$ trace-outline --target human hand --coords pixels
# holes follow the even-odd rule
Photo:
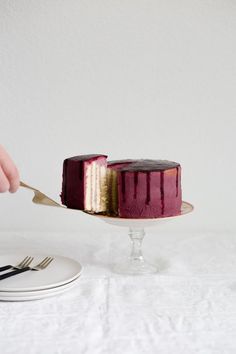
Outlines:
[[[2,193],[8,191],[12,193],[16,192],[19,186],[20,182],[19,174],[17,169],[14,163],[8,154],[2,146],[0,144],[0,193]]]

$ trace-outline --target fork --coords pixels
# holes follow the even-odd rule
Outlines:
[[[7,274],[0,275],[0,280],[2,280],[15,275],[31,270],[34,271],[38,271],[43,270],[48,267],[48,265],[52,262],[54,258],[52,257],[45,257],[40,263],[33,267],[30,267],[28,266],[22,269],[18,269],[7,273]]]
[[[15,266],[11,265],[8,265],[0,267],[0,272],[10,269],[21,269],[26,267],[30,265],[30,264],[33,260],[33,257],[30,257],[28,256],[24,258],[19,264]]]

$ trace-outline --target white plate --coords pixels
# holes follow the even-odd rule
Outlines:
[[[27,291],[23,294],[19,296],[17,292],[11,292],[13,293],[9,296],[2,296],[2,294],[0,294],[0,301],[12,301],[10,302],[19,301],[30,301],[43,299],[45,298],[54,296],[59,295],[65,292],[70,290],[76,285],[77,281],[73,281],[70,286],[65,287],[61,287],[55,288],[59,290],[56,290],[49,292],[44,293],[43,291],[35,291],[35,294],[33,295],[29,295]],[[11,295],[14,294],[14,296]]]
[[[10,302],[17,301],[30,301],[42,299],[53,296],[59,295],[65,292],[70,290],[76,285],[79,278],[79,277],[66,285],[57,287],[56,288],[37,291],[29,292],[21,292],[23,293],[17,292],[4,292],[0,293],[0,301],[12,301]]]
[[[6,279],[0,281],[0,292],[15,292],[36,291],[40,290],[49,289],[61,286],[71,282],[76,279],[80,275],[82,270],[82,266],[76,261],[72,259],[66,257],[54,255],[47,255],[43,254],[39,255],[31,254],[21,254],[23,253],[18,254],[0,255],[0,267],[8,264],[15,265],[19,263],[24,257],[28,255],[35,258],[30,266],[36,265],[40,262],[47,256],[52,256],[54,259],[46,269],[39,271],[28,271]]]
[[[72,281],[64,285],[47,289],[30,291],[9,291],[11,292],[5,291],[0,291],[0,298],[7,297],[13,297],[32,296],[32,297],[40,295],[48,294],[63,290],[72,287],[77,283],[78,279],[80,276],[78,277]]]

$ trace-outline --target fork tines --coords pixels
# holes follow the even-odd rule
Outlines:
[[[18,267],[23,268],[27,267],[33,260],[33,257],[28,256],[24,258],[18,265]]]
[[[44,268],[48,266],[53,260],[53,258],[51,257],[45,257],[38,265],[37,263],[37,267]]]

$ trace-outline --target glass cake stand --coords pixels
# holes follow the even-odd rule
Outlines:
[[[142,244],[145,233],[144,229],[148,227],[155,226],[183,215],[185,215],[193,211],[193,205],[187,202],[182,201],[181,211],[179,215],[168,217],[164,217],[148,219],[130,219],[117,217],[113,217],[95,214],[85,213],[95,217],[111,225],[128,228],[129,230],[128,234],[130,238],[131,242],[131,251],[130,255],[123,263],[115,265],[113,269],[117,273],[123,274],[138,275],[142,275],[155,273],[158,271],[158,267],[147,262],[144,258],[142,250]]]
[[[142,251],[142,242],[145,235],[144,229],[148,227],[155,226],[183,215],[185,215],[193,211],[193,205],[187,202],[182,201],[181,211],[179,215],[168,217],[164,217],[148,219],[131,219],[107,216],[99,214],[94,214],[86,212],[85,213],[114,226],[125,227],[129,229],[129,235],[131,242],[131,253],[129,257],[121,264],[119,264],[114,267],[114,271],[118,273],[136,275],[149,274],[154,273],[158,271],[158,267],[150,264],[144,259]],[[56,207],[61,207],[67,210],[71,210],[63,206],[57,202],[53,200],[37,189],[36,189],[21,181],[20,186],[31,190],[34,192],[34,196],[32,200],[34,203],[44,205]]]

